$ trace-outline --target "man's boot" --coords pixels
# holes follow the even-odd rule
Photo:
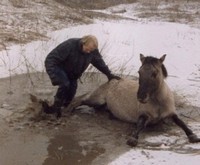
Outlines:
[[[65,108],[69,105],[71,101],[69,101],[65,100],[63,103],[63,105]]]
[[[55,97],[54,104],[53,103],[52,107],[54,110],[56,114],[56,117],[59,118],[62,116],[61,110],[62,104],[63,106],[63,101],[62,100]]]
[[[56,113],[56,117],[59,118],[62,116],[61,112],[62,100],[59,99],[55,97],[54,104],[51,106],[50,107],[46,101],[43,101],[42,103],[43,111],[48,114],[51,114]]]
[[[41,101],[43,110],[46,114],[51,114],[55,113],[55,110],[51,107],[53,106],[49,106],[47,101]]]

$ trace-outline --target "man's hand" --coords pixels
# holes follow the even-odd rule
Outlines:
[[[118,76],[113,74],[109,74],[107,77],[109,81],[113,79],[121,80],[120,79],[122,78]]]

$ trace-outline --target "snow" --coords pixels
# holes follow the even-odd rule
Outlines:
[[[176,165],[191,164],[195,165],[199,164],[200,159],[199,155],[190,154],[190,155],[183,154],[173,153],[169,151],[153,151],[138,149],[133,149],[128,152],[127,152],[109,164],[110,165],[130,165],[134,164],[139,165],[152,165],[156,164],[163,165]]]
[[[137,75],[137,71],[140,65],[139,54],[150,55],[157,57],[160,57],[164,54],[168,54],[164,63],[166,65],[169,75],[167,81],[170,87],[179,94],[187,97],[188,102],[195,106],[200,106],[200,87],[199,89],[200,73],[199,71],[200,67],[199,61],[200,47],[199,49],[200,41],[200,30],[193,28],[188,25],[174,23],[160,22],[133,22],[129,21],[115,22],[110,22],[96,21],[96,23],[87,25],[82,25],[53,32],[48,35],[50,39],[47,41],[36,41],[23,45],[15,45],[6,50],[0,52],[0,77],[6,77],[10,75],[36,71],[44,71],[44,60],[46,56],[53,48],[66,39],[73,37],[80,37],[86,34],[95,34],[99,40],[100,46],[99,48],[106,62],[114,73]]]
[[[200,63],[200,30],[189,26],[189,25],[165,22],[154,22],[142,21],[138,22],[134,21],[112,21],[108,22],[100,20],[96,20],[94,24],[76,26],[49,33],[48,35],[49,39],[48,41],[36,41],[23,45],[16,45],[0,52],[0,76],[1,78],[23,73],[39,71],[45,71],[44,66],[44,60],[46,56],[53,48],[66,39],[73,37],[82,37],[83,35],[90,34],[97,36],[100,45],[99,48],[106,62],[113,72],[121,74],[128,74],[137,76],[137,72],[140,65],[139,54],[150,55],[157,57],[160,57],[164,54],[168,54],[164,62],[169,74],[169,76],[166,81],[172,89],[174,91],[181,95],[186,97],[189,104],[195,106],[200,106]],[[164,145],[162,150],[156,151],[143,149],[139,148],[133,149],[121,155],[110,163],[110,165],[115,165],[146,164],[158,164],[162,165],[171,164],[175,165],[190,164],[197,165],[200,161],[199,155],[183,154],[165,150]],[[129,11],[130,6],[126,8],[126,12],[119,15],[135,19],[135,17],[132,12]],[[200,145],[193,145],[194,148],[200,149]],[[156,137],[162,141],[166,137]],[[116,8],[111,11],[120,11]],[[197,125],[196,131],[199,129]],[[126,6],[121,6],[121,8]]]

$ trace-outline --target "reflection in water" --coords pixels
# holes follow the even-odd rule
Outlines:
[[[87,141],[86,143],[85,141],[79,142],[74,136],[70,135],[60,135],[52,138],[48,147],[48,158],[44,161],[43,165],[77,165],[75,164],[82,165],[89,165],[96,157],[105,152],[105,149],[103,148],[98,147],[95,143],[91,141],[89,142]]]

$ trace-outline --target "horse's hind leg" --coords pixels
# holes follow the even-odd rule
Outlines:
[[[136,130],[129,139],[128,138],[127,144],[133,147],[137,145],[139,136],[139,133],[144,129],[146,125],[146,120],[147,122],[148,118],[146,115],[141,115],[143,116],[140,116],[137,122],[137,126]]]
[[[92,107],[96,109],[101,109],[106,107],[106,103],[102,103],[95,101],[95,102],[92,100],[89,99],[82,101],[82,105],[88,105],[86,106]]]
[[[191,129],[189,129],[187,125],[186,125],[176,114],[172,116],[173,121],[180,127],[183,129],[189,140],[189,142],[193,143],[198,142],[200,142],[200,138],[196,137],[198,136],[194,134]]]
[[[76,108],[83,105],[86,105],[90,107],[94,107],[95,109],[98,108],[105,106],[106,104],[105,100],[97,97],[93,97],[93,96],[89,94],[85,94],[80,96],[79,96],[73,99],[71,103],[70,103],[66,109],[66,111],[73,112],[75,109]]]

